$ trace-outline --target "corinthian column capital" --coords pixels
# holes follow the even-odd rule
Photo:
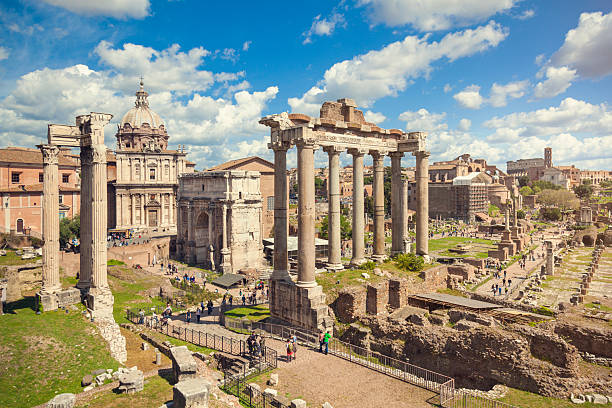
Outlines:
[[[56,145],[51,145],[45,144],[47,145],[41,145],[39,146],[41,150],[43,157],[43,164],[58,164],[59,158],[59,149]]]

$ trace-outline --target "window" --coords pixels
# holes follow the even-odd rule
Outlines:
[[[39,182],[42,183],[44,182],[44,175],[41,171],[41,173],[39,173]]]
[[[62,183],[69,183],[70,175],[68,174],[62,174]]]
[[[62,204],[63,202],[63,197],[60,193],[59,195],[59,203]]]
[[[18,172],[12,172],[11,175],[11,182],[14,183],[19,183],[20,181],[20,173]]]
[[[271,196],[267,197],[267,210],[270,211],[274,209],[274,201],[275,197],[274,196]]]
[[[150,180],[155,180],[155,170],[156,169],[152,168],[150,170]]]

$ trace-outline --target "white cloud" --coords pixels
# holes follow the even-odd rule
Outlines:
[[[42,0],[47,3],[70,11],[76,14],[87,15],[94,15],[109,16],[122,19],[130,17],[132,18],[141,19],[149,15],[150,4],[148,0]]]
[[[383,114],[379,112],[374,112],[369,110],[364,113],[365,120],[369,122],[377,124],[381,123],[386,120],[386,116]]]
[[[495,83],[492,85],[491,90],[489,101],[492,106],[497,107],[502,107],[507,105],[507,99],[510,98],[514,99],[522,97],[525,93],[525,91],[529,84],[530,83],[526,80],[522,81],[518,81],[509,83],[505,85],[502,85]]]
[[[0,46],[0,61],[7,59],[8,59],[10,53],[8,48]]]
[[[334,11],[329,18],[322,18],[321,15],[317,15],[314,19],[310,28],[307,32],[303,33],[304,39],[302,44],[307,44],[312,42],[312,37],[316,35],[317,36],[331,36],[337,26],[344,26],[346,23],[343,15],[339,13]]]
[[[609,75],[612,71],[612,54],[610,51],[610,44],[612,44],[612,12],[604,15],[601,11],[591,13],[582,13],[580,17],[578,26],[574,29],[570,30],[566,35],[564,45],[551,57],[552,65],[557,66],[568,66],[575,69],[580,76],[589,77],[599,77]]]
[[[462,107],[470,109],[480,109],[480,108],[484,101],[484,99],[480,94],[480,86],[474,85],[470,85],[460,92],[452,96]]]
[[[545,59],[546,58],[544,54],[540,54],[538,55],[537,55],[534,61],[536,65],[540,66],[544,63]]]
[[[399,26],[409,24],[422,31],[446,30],[455,27],[460,27],[474,24],[485,20],[495,14],[509,10],[519,0],[465,0],[461,1],[453,0],[432,0],[428,1],[416,0],[358,0],[358,6],[367,6],[369,16],[374,24],[382,23],[388,26]]]
[[[392,43],[379,50],[375,50],[335,64],[326,71],[322,80],[299,98],[289,98],[288,102],[293,111],[316,115],[323,100],[333,100],[344,97],[350,97],[356,100],[358,105],[366,108],[382,97],[395,95],[405,89],[412,79],[430,74],[434,62],[445,59],[452,62],[457,59],[475,54],[496,46],[507,36],[507,31],[498,24],[492,21],[485,26],[447,34],[439,42],[433,41],[429,42],[427,37],[408,36],[403,40]]]
[[[130,61],[134,61],[134,54],[143,53],[148,77],[157,87],[149,87],[145,77],[145,89],[150,92],[149,100],[151,109],[155,110],[165,121],[170,137],[170,145],[189,144],[195,155],[188,157],[197,163],[198,168],[207,167],[244,152],[262,152],[261,141],[269,130],[257,122],[266,112],[267,104],[276,97],[279,88],[272,86],[260,91],[251,92],[244,90],[250,86],[246,80],[236,83],[231,83],[244,77],[244,73],[212,73],[202,70],[197,62],[203,53],[200,48],[184,53],[154,50],[132,44],[122,49],[114,50],[107,45],[100,47],[99,59],[105,61],[109,69],[96,71],[84,65],[77,65],[56,69],[45,68],[25,74],[17,81],[15,89],[6,97],[0,100],[0,144],[6,145],[18,143],[31,146],[41,142],[46,136],[47,123],[74,123],[74,116],[92,111],[108,112],[114,115],[113,122],[106,130],[106,143],[111,148],[115,142],[114,135],[116,126],[125,112],[133,106],[139,78],[131,75]],[[224,89],[226,97],[212,97],[197,89],[202,71],[205,72],[205,88],[217,85]],[[174,91],[171,86],[164,87],[162,79],[165,72],[169,83],[189,84],[193,80],[194,91],[189,91],[184,88]],[[168,64],[174,65],[173,69],[169,69]]]
[[[484,126],[490,129],[495,129],[498,134],[513,135],[512,139],[534,137],[548,137],[552,135],[564,133],[581,134],[589,134],[597,136],[606,136],[612,134],[612,112],[606,104],[595,105],[571,98],[566,98],[557,107],[553,106],[529,112],[519,112],[500,117],[496,117],[484,122]],[[494,137],[489,141],[495,141]]]
[[[444,130],[448,128],[447,124],[443,122],[446,116],[446,113],[431,113],[427,110],[422,108],[415,112],[411,111],[405,111],[399,115],[399,119],[407,123],[405,127],[407,131],[422,131],[431,132],[440,130]]]
[[[38,24],[29,24],[19,25],[18,23],[14,22],[15,23],[8,24],[7,27],[10,31],[17,33],[28,35],[32,35],[35,31],[40,31],[38,32],[44,31],[44,28]]]
[[[448,84],[445,84],[443,89],[444,91],[444,93],[446,93],[450,92],[453,88],[450,84],[446,83]]]
[[[567,67],[562,67],[558,68],[552,67],[547,67],[545,73],[547,80],[538,83],[535,88],[534,95],[537,98],[550,98],[565,92],[572,82],[577,77],[575,69],[571,69]]]
[[[250,46],[252,43],[252,41],[246,41],[243,43],[242,50],[244,51],[248,51],[250,47]]]
[[[468,118],[464,118],[459,121],[458,128],[461,131],[468,132],[471,126],[471,120],[467,119]]]
[[[535,11],[531,9],[528,9],[516,17],[517,18],[520,20],[524,20],[529,19],[535,16]]]

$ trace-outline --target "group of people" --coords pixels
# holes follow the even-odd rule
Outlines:
[[[246,343],[249,350],[249,355],[257,357],[261,357],[265,356],[265,338],[259,334],[258,335],[254,330],[247,339]]]
[[[167,275],[172,275],[176,273],[178,273],[178,268],[176,265],[169,262],[168,263],[166,266],[166,268],[164,268],[164,264],[165,263],[161,262],[161,269],[163,273],[165,271],[166,276]]]
[[[195,311],[189,310],[186,313],[186,323],[190,323],[195,317],[195,322],[199,324],[201,320],[202,314],[203,316],[205,309],[208,316],[212,315],[214,306],[212,300],[208,300],[206,307],[203,301],[201,301],[199,307],[197,307]]]

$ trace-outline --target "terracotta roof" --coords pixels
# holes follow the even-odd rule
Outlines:
[[[23,192],[43,192],[43,183],[36,183],[38,184],[24,185],[20,185],[16,184],[16,185],[8,187],[0,188],[0,192],[16,192],[14,193]],[[81,188],[72,187],[68,187],[59,185],[59,192],[79,192]]]
[[[0,162],[28,164],[36,164],[42,166],[42,154],[39,149],[18,147],[9,147],[4,149],[0,149]],[[68,155],[60,153],[59,160],[59,166],[78,166],[77,161]]]
[[[250,157],[229,161],[207,169],[207,171],[229,170],[254,160],[262,162],[274,169],[274,164],[260,157],[256,156],[250,156]]]

